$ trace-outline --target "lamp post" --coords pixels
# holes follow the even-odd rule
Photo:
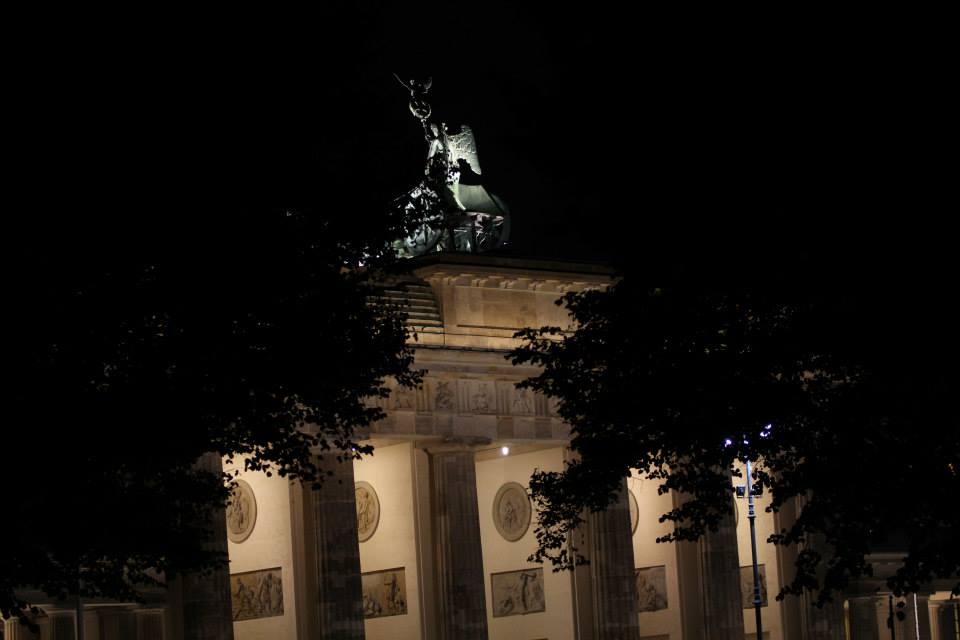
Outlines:
[[[755,611],[756,629],[756,636],[759,640],[763,638],[761,609],[762,603],[758,560],[757,553],[755,518],[756,518],[752,485],[751,463],[749,456],[746,459],[746,492],[748,504],[748,517],[750,528],[751,545],[753,569],[753,602]]]
[[[762,600],[756,538],[756,518],[752,478],[752,470],[749,451],[745,457],[746,469],[746,482],[745,493],[748,504],[748,518],[750,526],[750,533],[752,557],[753,581],[753,602],[755,613],[756,637],[761,640],[763,636],[762,625]],[[760,437],[764,438],[769,437],[773,425],[769,424],[760,432]],[[730,446],[733,442],[729,438],[725,440],[725,446]],[[749,441],[744,438],[741,442],[749,448]],[[736,497],[742,497],[739,490]]]

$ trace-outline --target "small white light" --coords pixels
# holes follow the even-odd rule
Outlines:
[[[732,440],[728,438],[724,440],[724,443],[725,447],[728,447],[732,445]]]
[[[503,456],[507,456],[510,452],[510,448],[508,446],[505,446],[501,447],[501,453]]]

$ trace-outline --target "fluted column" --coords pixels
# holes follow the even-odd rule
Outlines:
[[[938,635],[938,640],[957,640],[960,636],[960,620],[958,620],[958,601],[955,600],[938,602],[935,611],[935,616]]]
[[[596,640],[638,640],[640,631],[638,620],[637,599],[631,526],[625,480],[618,499],[604,511],[590,514],[590,556],[593,598],[593,621]]]
[[[136,640],[164,640],[164,613],[162,609],[146,609],[135,611],[136,631]]]
[[[18,619],[14,618],[4,621],[4,640],[39,640],[40,635],[31,631],[26,625],[22,625]]]
[[[319,624],[320,637],[332,640],[361,640],[365,637],[362,601],[362,593],[354,482],[353,461],[338,462],[328,454],[317,463],[322,472],[332,471],[333,475],[325,478],[321,488],[312,491],[315,531],[314,538],[317,573]]]
[[[804,637],[810,640],[845,640],[844,610],[842,596],[836,593],[832,602],[827,603],[822,607],[814,606],[815,595],[804,596],[806,607],[806,633]]]
[[[878,640],[880,636],[879,614],[878,607],[881,603],[879,599],[873,596],[850,597],[849,605],[850,640]]]
[[[130,609],[120,608],[104,608],[98,610],[100,625],[100,637],[94,640],[125,640],[136,637],[136,625],[134,615]]]
[[[915,596],[911,594],[906,597],[904,628],[905,638],[920,640],[932,640],[932,635],[930,622],[929,603],[929,599],[927,595],[922,595],[918,594]]]
[[[46,634],[41,634],[41,638],[52,640],[75,640],[76,635],[75,618],[75,612],[66,610],[64,611],[48,611],[48,617],[49,629]]]
[[[197,573],[184,575],[182,583],[183,640],[233,640],[233,631],[229,568],[225,565],[216,568],[207,573]],[[228,551],[225,514],[223,508],[212,511],[208,525],[213,530],[213,536],[206,544],[206,549],[226,555]],[[198,460],[196,467],[212,473],[222,473],[221,457],[215,453],[207,453]]]
[[[833,600],[822,607],[816,606],[817,592],[805,592],[802,597],[805,616],[804,639],[817,640],[845,640],[844,595],[839,593],[833,593]],[[831,552],[830,547],[822,534],[812,534],[808,537],[807,548],[826,558]],[[817,571],[817,578],[821,583],[825,578],[826,570],[824,566],[820,566]]]
[[[744,633],[742,599],[740,587],[740,564],[738,550],[735,518],[733,513],[722,516],[717,532],[708,531],[700,541],[701,563],[705,633],[706,640],[742,640]]]
[[[486,605],[474,452],[466,447],[431,448],[435,506],[435,537],[438,585],[438,637],[442,640],[487,640]]]

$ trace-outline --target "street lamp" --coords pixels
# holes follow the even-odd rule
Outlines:
[[[755,612],[757,638],[763,638],[761,608],[762,605],[756,536],[755,518],[756,519],[752,486],[751,464],[749,456],[746,457],[746,492],[748,504],[748,517],[750,528],[751,545],[753,569],[753,601]]]
[[[748,518],[750,526],[750,533],[752,557],[753,579],[753,603],[755,612],[756,628],[756,636],[759,640],[763,638],[761,609],[762,605],[761,590],[757,548],[756,537],[755,510],[751,462],[749,453],[745,456],[746,470],[746,482],[745,491],[741,492],[738,486],[737,497],[742,497],[744,492],[748,503]],[[768,438],[772,429],[772,425],[768,424],[760,433],[760,437]],[[728,437],[725,441],[725,446],[732,446],[732,440]],[[745,438],[741,441],[748,447],[750,443]]]

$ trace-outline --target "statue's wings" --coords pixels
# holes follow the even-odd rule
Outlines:
[[[477,147],[472,129],[468,125],[463,125],[459,133],[452,135],[447,134],[447,145],[449,150],[451,162],[455,164],[461,159],[465,160],[476,174],[480,175],[481,171],[477,151]]]

